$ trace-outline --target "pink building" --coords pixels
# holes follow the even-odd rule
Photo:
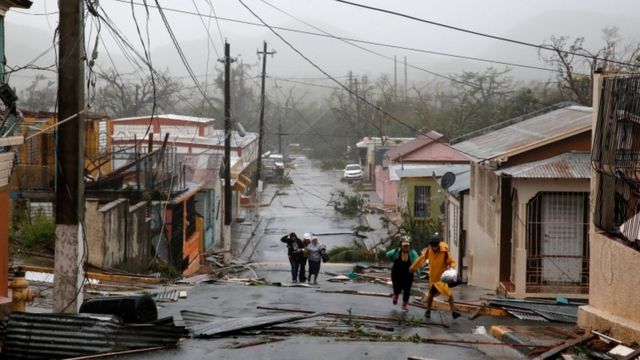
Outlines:
[[[390,207],[397,208],[397,203],[399,178],[396,172],[400,170],[419,168],[430,165],[467,164],[471,161],[461,153],[450,146],[447,138],[438,132],[431,131],[406,143],[388,150],[385,154],[383,164],[375,167],[375,182],[377,195],[382,200],[385,207]]]

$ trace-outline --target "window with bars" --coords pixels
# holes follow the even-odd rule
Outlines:
[[[430,193],[430,186],[424,186],[420,185],[414,187],[414,217],[426,217],[430,216],[429,212],[431,194]]]

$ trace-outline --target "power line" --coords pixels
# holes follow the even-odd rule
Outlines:
[[[333,0],[338,2],[353,6],[393,15],[449,29],[489,38],[501,41],[508,42],[538,49],[557,52],[557,49],[547,46],[530,43],[523,41],[484,33],[466,29],[429,20],[389,10],[366,5],[360,4],[345,0]],[[570,54],[575,56],[587,58],[591,60],[595,59],[608,62],[631,67],[640,67],[640,65],[633,64],[600,57],[587,55],[573,51],[568,51],[562,50],[561,53]]]
[[[264,0],[262,2],[282,13],[300,22],[333,38],[341,41],[347,44],[370,53],[384,58],[395,62],[395,59],[388,56],[364,47],[353,43],[347,40],[341,39],[336,36],[317,27],[307,22],[302,20],[287,12],[275,6]],[[478,88],[478,85],[465,81],[457,79],[444,75],[428,70],[424,68],[409,64],[409,66],[415,69],[425,72],[434,76],[448,80],[452,82],[456,82],[464,84],[470,86]]]
[[[281,40],[306,61],[349,93],[353,95],[358,99],[402,125],[424,136],[430,136],[426,134],[423,134],[420,130],[415,128],[384,110],[353,91],[349,88],[333,77],[318,65],[310,59],[277,32],[270,26],[258,15],[250,8],[245,4],[243,0],[238,0],[243,6]]]
[[[435,51],[411,47],[378,42],[339,36],[330,36],[325,34],[284,27],[272,26],[273,29],[313,36],[337,39],[366,44],[415,52],[440,56],[456,58],[473,61],[483,62],[501,65],[539,70],[557,73],[560,70],[531,65],[521,64],[512,62],[495,60],[463,55]],[[201,15],[185,10],[164,7],[165,11],[189,15],[198,16],[210,17],[218,20],[259,27],[267,27],[263,24],[247,21],[224,17],[214,16]],[[111,0],[117,2],[129,3],[129,0]],[[134,2],[134,5],[140,6],[144,6],[144,4]],[[151,4],[149,7],[153,7]]]

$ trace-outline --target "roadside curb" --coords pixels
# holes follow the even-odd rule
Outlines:
[[[490,327],[490,333],[493,337],[502,342],[508,345],[520,345],[514,348],[514,349],[525,356],[535,349],[536,347],[519,336],[514,330],[507,326],[501,326],[495,325]]]

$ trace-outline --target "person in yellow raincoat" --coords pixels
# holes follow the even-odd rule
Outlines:
[[[424,265],[425,261],[429,260],[429,278],[430,286],[428,292],[425,317],[430,319],[433,298],[439,294],[447,296],[453,319],[455,319],[461,315],[455,311],[453,294],[451,289],[447,283],[440,281],[441,276],[445,270],[455,267],[455,262],[449,254],[448,245],[441,240],[440,236],[437,234],[430,239],[429,244],[422,252],[420,256],[413,263],[410,268],[410,272],[414,272]]]

